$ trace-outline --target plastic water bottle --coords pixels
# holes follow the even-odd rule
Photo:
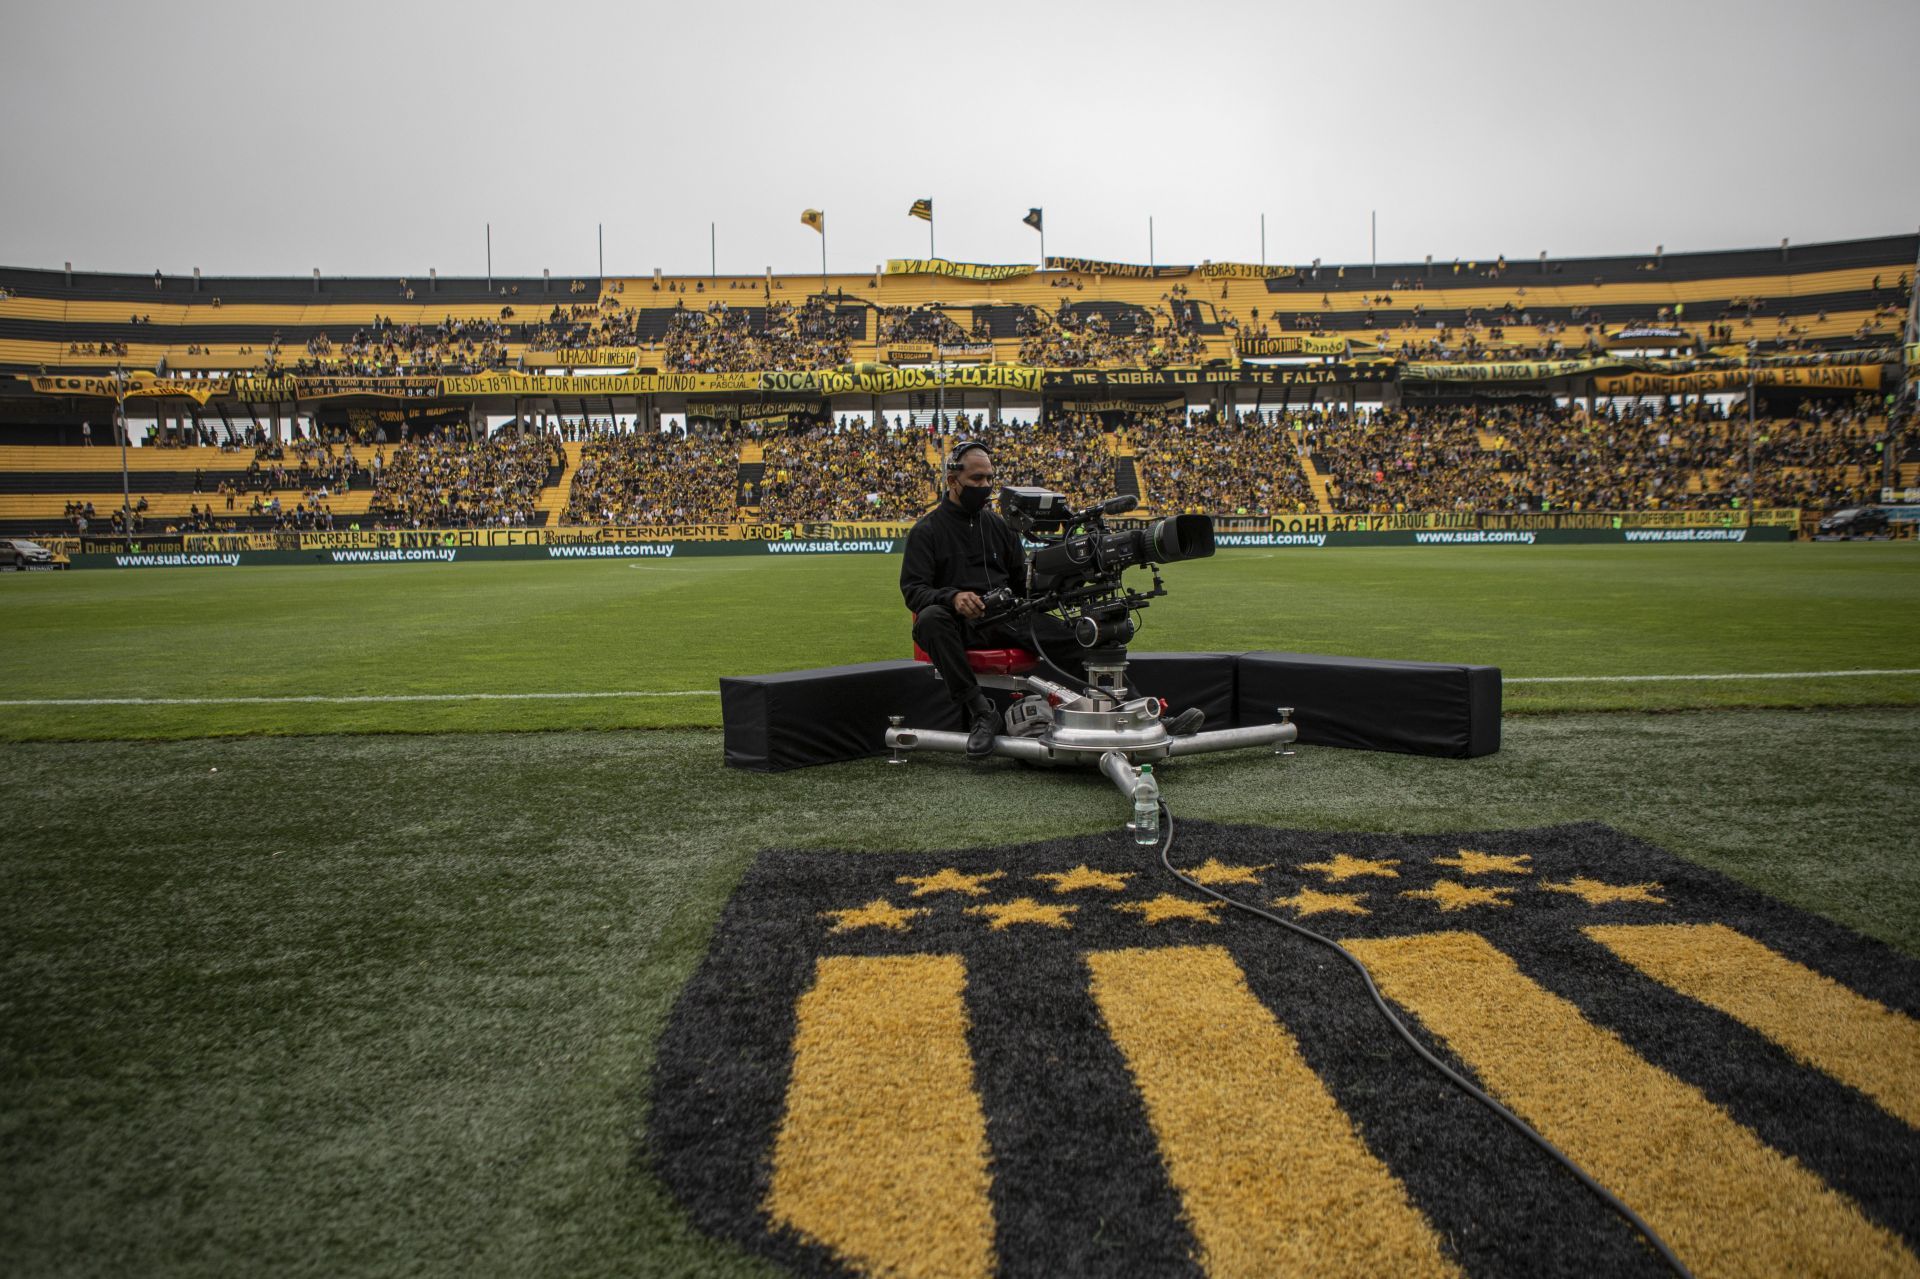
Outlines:
[[[1140,770],[1142,785],[1137,786],[1134,795],[1134,817],[1131,825],[1136,844],[1147,846],[1157,844],[1159,837],[1157,786],[1153,782],[1151,765],[1143,765]]]

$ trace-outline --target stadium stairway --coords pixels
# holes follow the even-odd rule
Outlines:
[[[1330,492],[1331,478],[1319,470],[1310,451],[1302,447],[1298,454],[1302,469],[1315,499],[1317,513],[1330,514],[1335,510]]]
[[[1130,453],[1115,458],[1114,479],[1116,496],[1130,496],[1140,499],[1142,506],[1146,503],[1135,456]]]
[[[739,452],[735,480],[735,491],[744,495],[750,494],[754,500],[749,501],[743,496],[740,504],[754,513],[759,510],[758,498],[761,491],[761,482],[765,472],[765,451],[763,445],[756,441],[749,440],[743,443]]]
[[[537,521],[542,526],[554,526],[563,523],[564,514],[570,505],[574,479],[578,473],[585,444],[581,441],[564,441],[561,445],[565,458],[564,468],[557,483],[543,487],[536,505]]]

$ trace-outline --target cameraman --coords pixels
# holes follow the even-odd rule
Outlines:
[[[1036,636],[1046,656],[1080,683],[1086,677],[1079,649],[1063,621],[1046,613],[1031,613],[1032,635],[1025,620],[1016,625],[983,622],[987,609],[982,597],[1005,586],[1018,598],[1026,592],[1026,556],[1018,534],[988,506],[996,487],[991,454],[986,444],[968,439],[956,445],[945,462],[946,494],[935,509],[920,518],[907,537],[900,583],[907,607],[916,614],[913,639],[932,659],[956,705],[971,722],[966,754],[975,760],[989,757],[1003,716],[980,687],[964,655],[968,648],[1031,648]]]

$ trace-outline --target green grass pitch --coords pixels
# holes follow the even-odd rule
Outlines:
[[[0,758],[5,798],[0,856],[0,1261],[10,1273],[293,1274],[427,1272],[749,1275],[766,1267],[696,1233],[634,1156],[653,1048],[676,993],[701,958],[721,905],[757,849],[775,845],[877,852],[1003,843],[1112,829],[1123,808],[1098,774],[1040,772],[940,757],[759,776],[723,769],[716,697],[128,706],[21,705],[64,699],[361,696],[519,692],[711,692],[718,676],[900,656],[908,645],[894,557],[72,573],[0,578]],[[1509,685],[1503,752],[1470,762],[1306,749],[1289,762],[1251,753],[1176,761],[1165,780],[1175,814],[1325,830],[1446,831],[1599,819],[1920,956],[1919,676]],[[1920,563],[1912,545],[1244,551],[1170,569],[1138,649],[1287,649],[1500,664],[1508,677],[1909,669],[1919,665]]]

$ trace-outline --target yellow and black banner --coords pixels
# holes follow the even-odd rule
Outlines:
[[[1259,336],[1243,335],[1236,340],[1236,352],[1243,358],[1264,358],[1284,356],[1344,356],[1349,352],[1348,338],[1336,336],[1329,337],[1306,334],[1284,334],[1273,336]]]
[[[887,364],[925,364],[944,360],[970,362],[991,361],[995,350],[990,342],[939,346],[927,343],[913,343],[890,345],[884,351]]]
[[[1302,969],[1299,939],[1232,902],[1299,921],[1354,951],[1386,998],[1484,1087],[1637,1211],[1694,1273],[1913,1275],[1920,1201],[1911,1191],[1920,1153],[1920,962],[1599,823],[1456,836],[1305,832],[1191,821],[1172,857],[1195,887],[1150,869],[1118,841],[1069,840],[873,857],[790,850],[763,851],[745,872],[659,1038],[639,1159],[654,1171],[700,1229],[795,1271],[877,1274],[1270,1274],[1305,1256],[1316,1273],[1352,1275],[1626,1274],[1648,1270],[1651,1255],[1639,1233],[1485,1107],[1445,1086],[1347,985]]]
[[[1196,270],[1202,277],[1256,279],[1265,280],[1291,278],[1296,274],[1295,268],[1291,266],[1227,262],[1209,262],[1200,265]]]
[[[1882,365],[1779,365],[1682,373],[1636,372],[1595,378],[1596,393],[1616,395],[1662,395],[1745,390],[1750,384],[1764,388],[1795,388],[1853,390],[1878,390],[1882,383]]]
[[[1095,393],[1132,388],[1219,388],[1231,386],[1272,387],[1304,386],[1354,382],[1391,382],[1395,372],[1394,366],[1338,363],[1299,366],[1243,365],[1236,368],[1193,368],[1146,370],[1080,369],[1047,371],[1044,386],[1049,394]]]
[[[1184,407],[1185,396],[1170,397],[1147,397],[1136,399],[1106,399],[1083,401],[1066,401],[1063,406],[1071,411],[1092,412],[1159,410]]]
[[[858,394],[880,395],[933,389],[940,386],[1000,390],[1041,391],[1044,370],[1029,365],[984,364],[939,369],[878,367],[856,372],[825,371],[762,374],[762,390],[772,393],[827,395]]]
[[[1032,274],[1036,268],[1029,264],[1002,265],[955,262],[943,259],[890,259],[886,265],[886,275],[935,275],[982,282],[995,282],[1018,278]]]
[[[1045,261],[1048,270],[1122,278],[1170,278],[1190,275],[1194,269],[1189,265],[1144,265],[1080,258],[1048,256]]]
[[[1478,362],[1474,363],[1412,362],[1406,364],[1401,375],[1404,380],[1418,382],[1483,382],[1538,381],[1587,374],[1597,370],[1620,367],[1619,362],[1611,359],[1580,358],[1551,361]]]
[[[442,395],[454,396],[558,395],[563,396],[751,392],[762,389],[763,373],[591,374],[576,377],[501,373],[439,378]]]
[[[580,349],[529,350],[522,361],[529,367],[593,367],[632,368],[638,365],[641,358],[641,349],[637,347],[605,347]]]
[[[817,415],[825,409],[823,403],[815,399],[789,399],[761,402],[737,401],[688,400],[686,407],[687,416],[720,420],[763,421],[797,415]]]
[[[123,385],[111,376],[93,375],[41,375],[30,378],[33,391],[44,394],[115,398],[119,396],[149,398],[183,396],[204,404],[216,396],[226,396],[232,384],[228,378],[173,378],[145,371],[130,374]]]

